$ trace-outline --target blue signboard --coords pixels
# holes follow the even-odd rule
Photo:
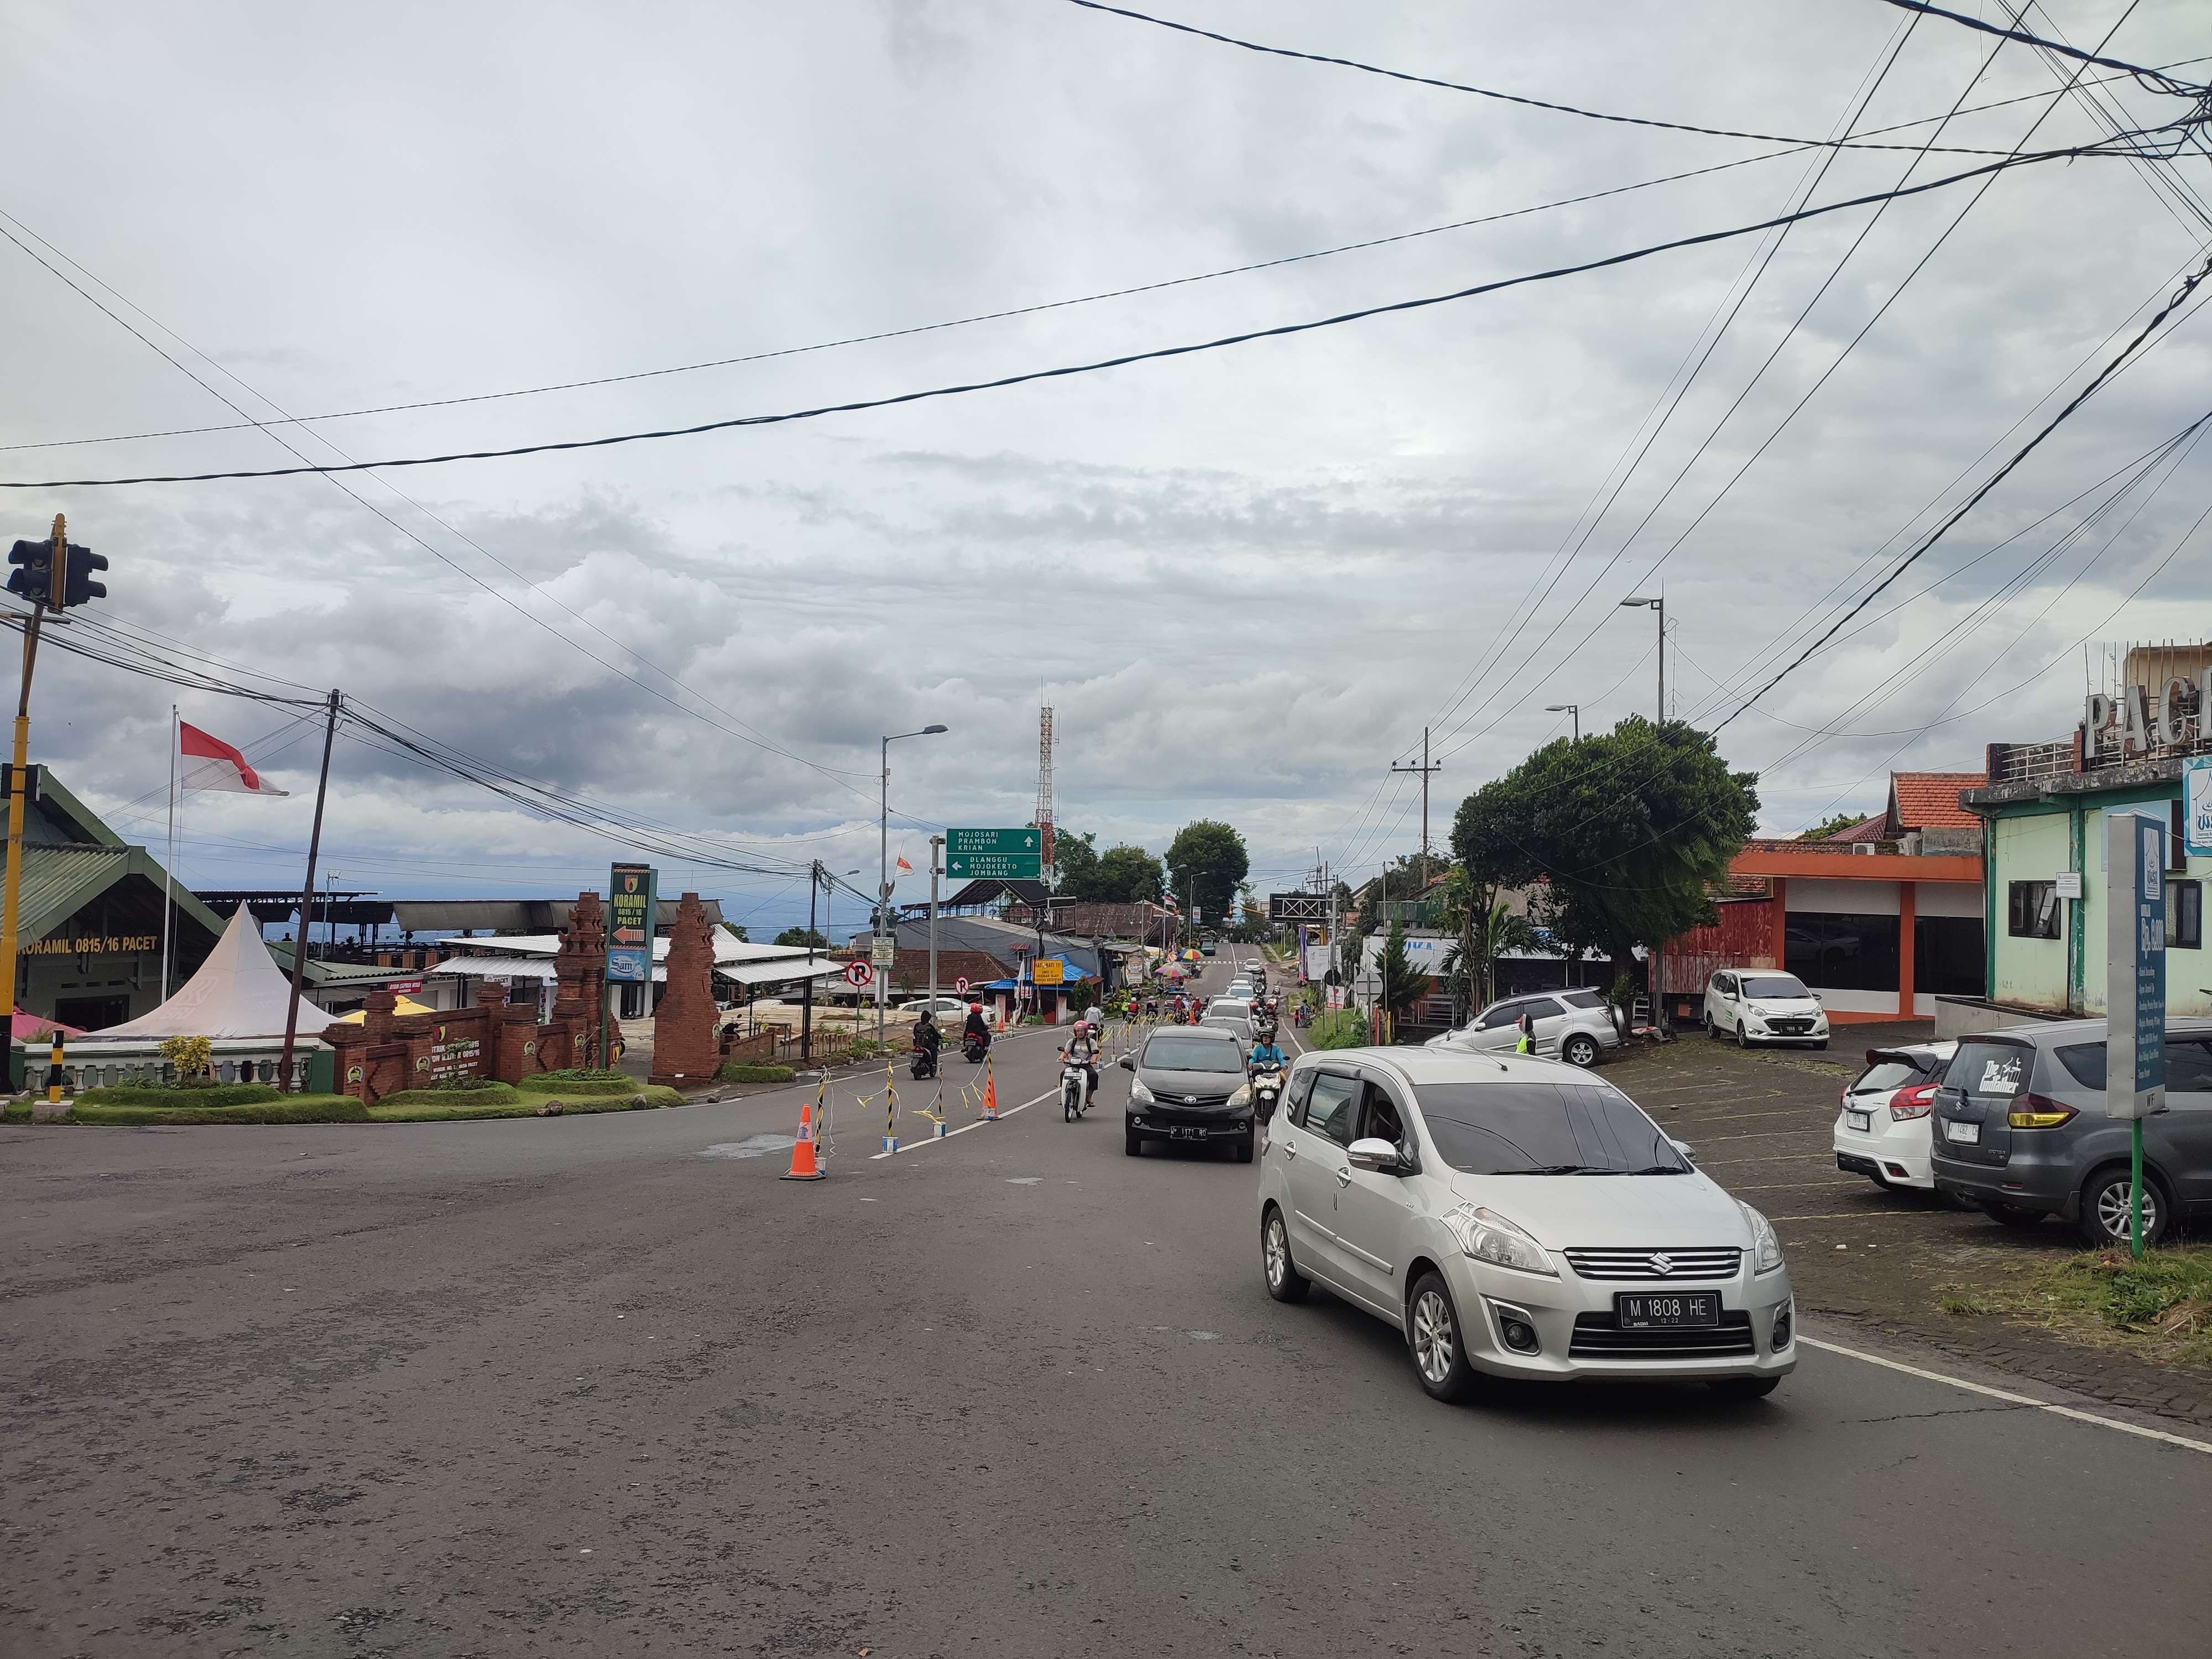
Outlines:
[[[2212,856],[2212,756],[2193,757],[2184,760],[2181,776],[2185,853],[2196,856]]]
[[[2167,827],[2163,818],[2117,811],[2106,814],[2106,1109],[2111,1117],[2140,1118],[2163,1109],[2166,1079],[2165,851]]]

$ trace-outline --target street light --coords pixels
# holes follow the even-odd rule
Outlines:
[[[1663,597],[1636,596],[1620,601],[1621,608],[1633,608],[1648,606],[1654,609],[1659,625],[1657,674],[1658,684],[1658,720],[1662,724],[1666,717],[1664,662],[1665,625]]]
[[[950,729],[944,724],[934,723],[914,732],[882,737],[881,792],[879,800],[879,886],[874,937],[882,938],[888,917],[888,904],[892,888],[888,873],[888,744],[892,741],[927,735],[944,734]],[[877,1039],[879,1052],[884,1045],[887,991],[887,975],[878,975],[876,979]]]
[[[1573,738],[1578,744],[1579,737],[1579,703],[1568,703],[1547,706],[1545,712],[1570,712],[1573,716]]]

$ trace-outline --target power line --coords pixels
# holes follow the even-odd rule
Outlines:
[[[1938,17],[1976,31],[2035,47],[2048,53],[2056,53],[2081,63],[2118,70],[2154,92],[2201,100],[2212,92],[2212,88],[2181,82],[2150,68],[2084,52],[2015,27],[2006,28],[1918,0],[1886,0],[1887,3],[1914,13]],[[1074,3],[1088,3],[1090,0],[1073,0]]]
[[[1601,121],[1708,136],[1786,144],[1803,148],[1890,149],[1917,147],[1838,140],[1817,140],[1613,113],[1391,69],[1350,58],[1267,45],[1094,0],[1067,0],[1067,3],[1255,52],[1351,70],[1407,83],[1474,94],[1479,97]],[[2139,80],[2156,71],[2112,64]],[[1997,152],[1944,146],[1944,153],[1987,155]],[[2187,88],[2191,95],[2202,89]]]
[[[1722,242],[1812,218],[1934,191],[2020,166],[2118,153],[2100,146],[2076,146],[2011,156],[1922,184],[1855,197],[1741,226],[1689,235],[1605,257],[1474,285],[1450,292],[1370,306],[1316,319],[1069,365],[844,403],[584,439],[345,464],[100,478],[0,481],[0,489],[80,489],[349,473],[601,448],[878,410],[1185,356],[1266,339],[1291,337],[1385,315],[1411,312],[1516,288],[1636,263],[1662,253]]]

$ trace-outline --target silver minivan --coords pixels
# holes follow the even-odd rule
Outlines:
[[[1488,1051],[1513,1051],[1518,1044],[1520,1022],[1525,1014],[1534,1020],[1534,1052],[1586,1068],[1596,1064],[1603,1050],[1620,1046],[1621,1034],[1614,1011],[1600,993],[1585,988],[1502,999],[1482,1010],[1467,1026],[1429,1040],[1427,1046]]]

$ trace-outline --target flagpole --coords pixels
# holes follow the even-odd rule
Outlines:
[[[340,709],[341,691],[334,688],[328,695],[326,729],[298,927],[295,938],[293,969],[276,1087],[286,1092],[293,1091],[292,1067],[296,1033],[299,1000],[301,991],[314,890],[313,886],[326,793],[328,773],[335,724]]]
[[[178,706],[173,704],[171,741],[169,746],[169,781],[167,860],[165,866],[164,898],[160,981],[161,1004],[168,1000],[171,957],[171,946],[176,835],[178,760],[180,741]]]

